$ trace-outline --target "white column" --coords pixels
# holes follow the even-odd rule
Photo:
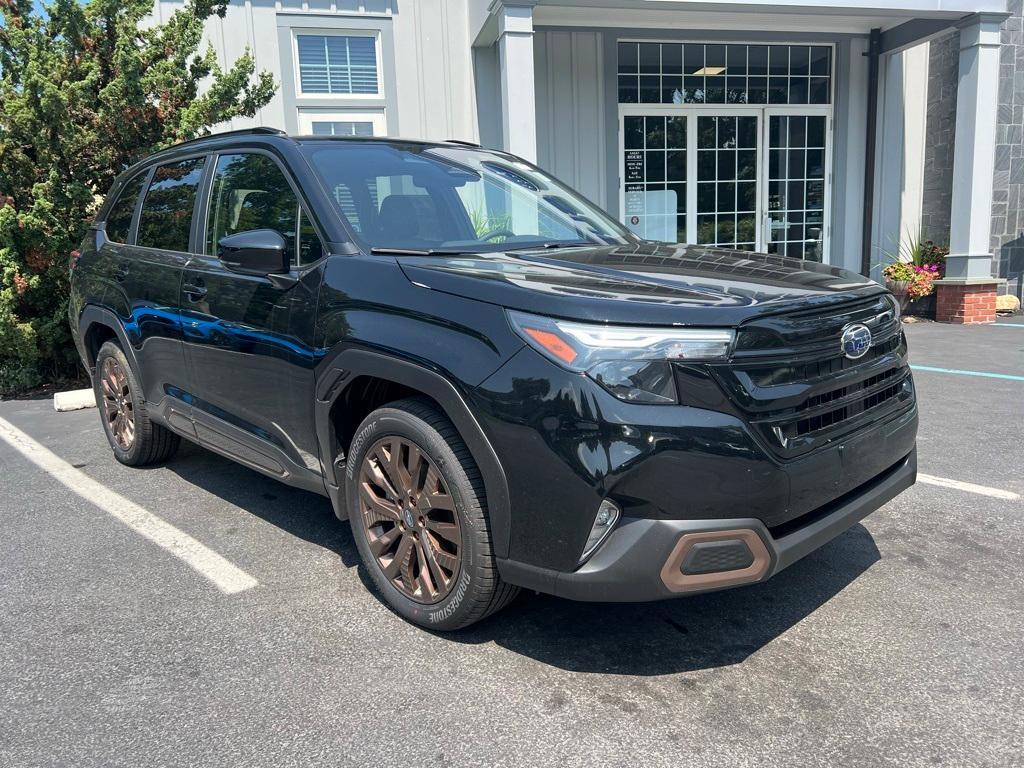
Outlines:
[[[992,197],[993,191],[999,71],[1000,26],[1005,15],[981,13],[971,19],[970,24],[961,28],[951,211],[950,255],[947,261],[946,279],[990,278],[992,266],[990,243]]]
[[[498,24],[498,41],[500,68],[499,76],[502,108],[502,136],[504,149],[531,162],[536,162],[537,154],[533,35],[533,0],[512,0],[496,8]]]

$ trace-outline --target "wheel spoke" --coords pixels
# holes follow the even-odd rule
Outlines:
[[[368,527],[382,521],[398,522],[400,518],[400,511],[395,505],[382,499],[375,494],[368,483],[363,482],[359,489],[359,496],[364,505],[363,514]]]
[[[433,581],[437,586],[438,591],[443,591],[447,590],[448,582],[448,577],[443,571],[433,544],[427,534],[422,533],[419,544],[429,567],[429,571],[432,577]]]
[[[460,544],[460,536],[459,527],[452,523],[435,520],[430,517],[426,518],[426,528],[444,539],[458,545]]]
[[[443,587],[443,580],[435,583],[433,567],[437,564],[432,564],[427,549],[422,540],[418,538],[415,543],[419,567],[418,578],[423,594],[433,599]]]
[[[369,546],[374,555],[379,558],[383,556],[393,547],[395,543],[402,534],[401,529],[396,525],[389,530],[376,537],[369,538]]]
[[[425,493],[421,498],[420,508],[425,511],[434,510],[454,511],[454,502],[451,496],[445,493],[433,493],[427,494]]]
[[[397,490],[392,480],[387,474],[384,469],[387,465],[387,460],[379,454],[376,450],[372,455],[373,461],[368,462],[370,476],[374,483],[387,493],[393,499],[397,499],[399,495]]]
[[[384,574],[389,580],[393,580],[399,576],[400,572],[404,570],[408,562],[412,547],[412,542],[409,536],[403,536],[392,559],[386,564],[382,564],[382,570]]]
[[[408,452],[408,470],[410,478],[409,486],[409,490],[416,494],[422,493],[423,484],[423,467],[425,460],[419,447],[409,443]]]
[[[389,466],[388,475],[393,480],[393,484],[400,498],[408,494],[409,487],[409,479],[408,472],[402,464],[401,451],[402,443],[397,438],[393,438],[390,444],[389,451]]]
[[[406,553],[400,564],[400,571],[401,581],[409,593],[415,593],[417,585],[413,573],[413,565],[416,558],[416,551],[413,540],[411,536],[404,536],[402,542],[399,547],[399,551],[405,548]]]

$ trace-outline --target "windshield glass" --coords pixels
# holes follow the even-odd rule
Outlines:
[[[304,152],[352,230],[367,248],[422,251],[482,252],[561,245],[618,244],[635,241],[627,230],[579,195],[529,164],[484,150],[388,143],[335,141],[307,143]]]

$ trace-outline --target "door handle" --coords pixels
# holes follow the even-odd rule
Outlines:
[[[129,272],[129,263],[123,262],[116,267],[114,277],[117,282],[122,282],[127,279]]]
[[[207,289],[201,279],[197,279],[194,283],[185,283],[182,287],[182,292],[189,297],[190,301],[194,302],[199,300],[207,294]]]

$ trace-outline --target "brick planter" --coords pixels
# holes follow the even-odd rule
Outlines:
[[[945,279],[935,281],[936,295],[936,320],[941,322],[964,324],[994,323],[996,318],[996,297],[999,280],[995,279],[973,278],[969,279]]]

